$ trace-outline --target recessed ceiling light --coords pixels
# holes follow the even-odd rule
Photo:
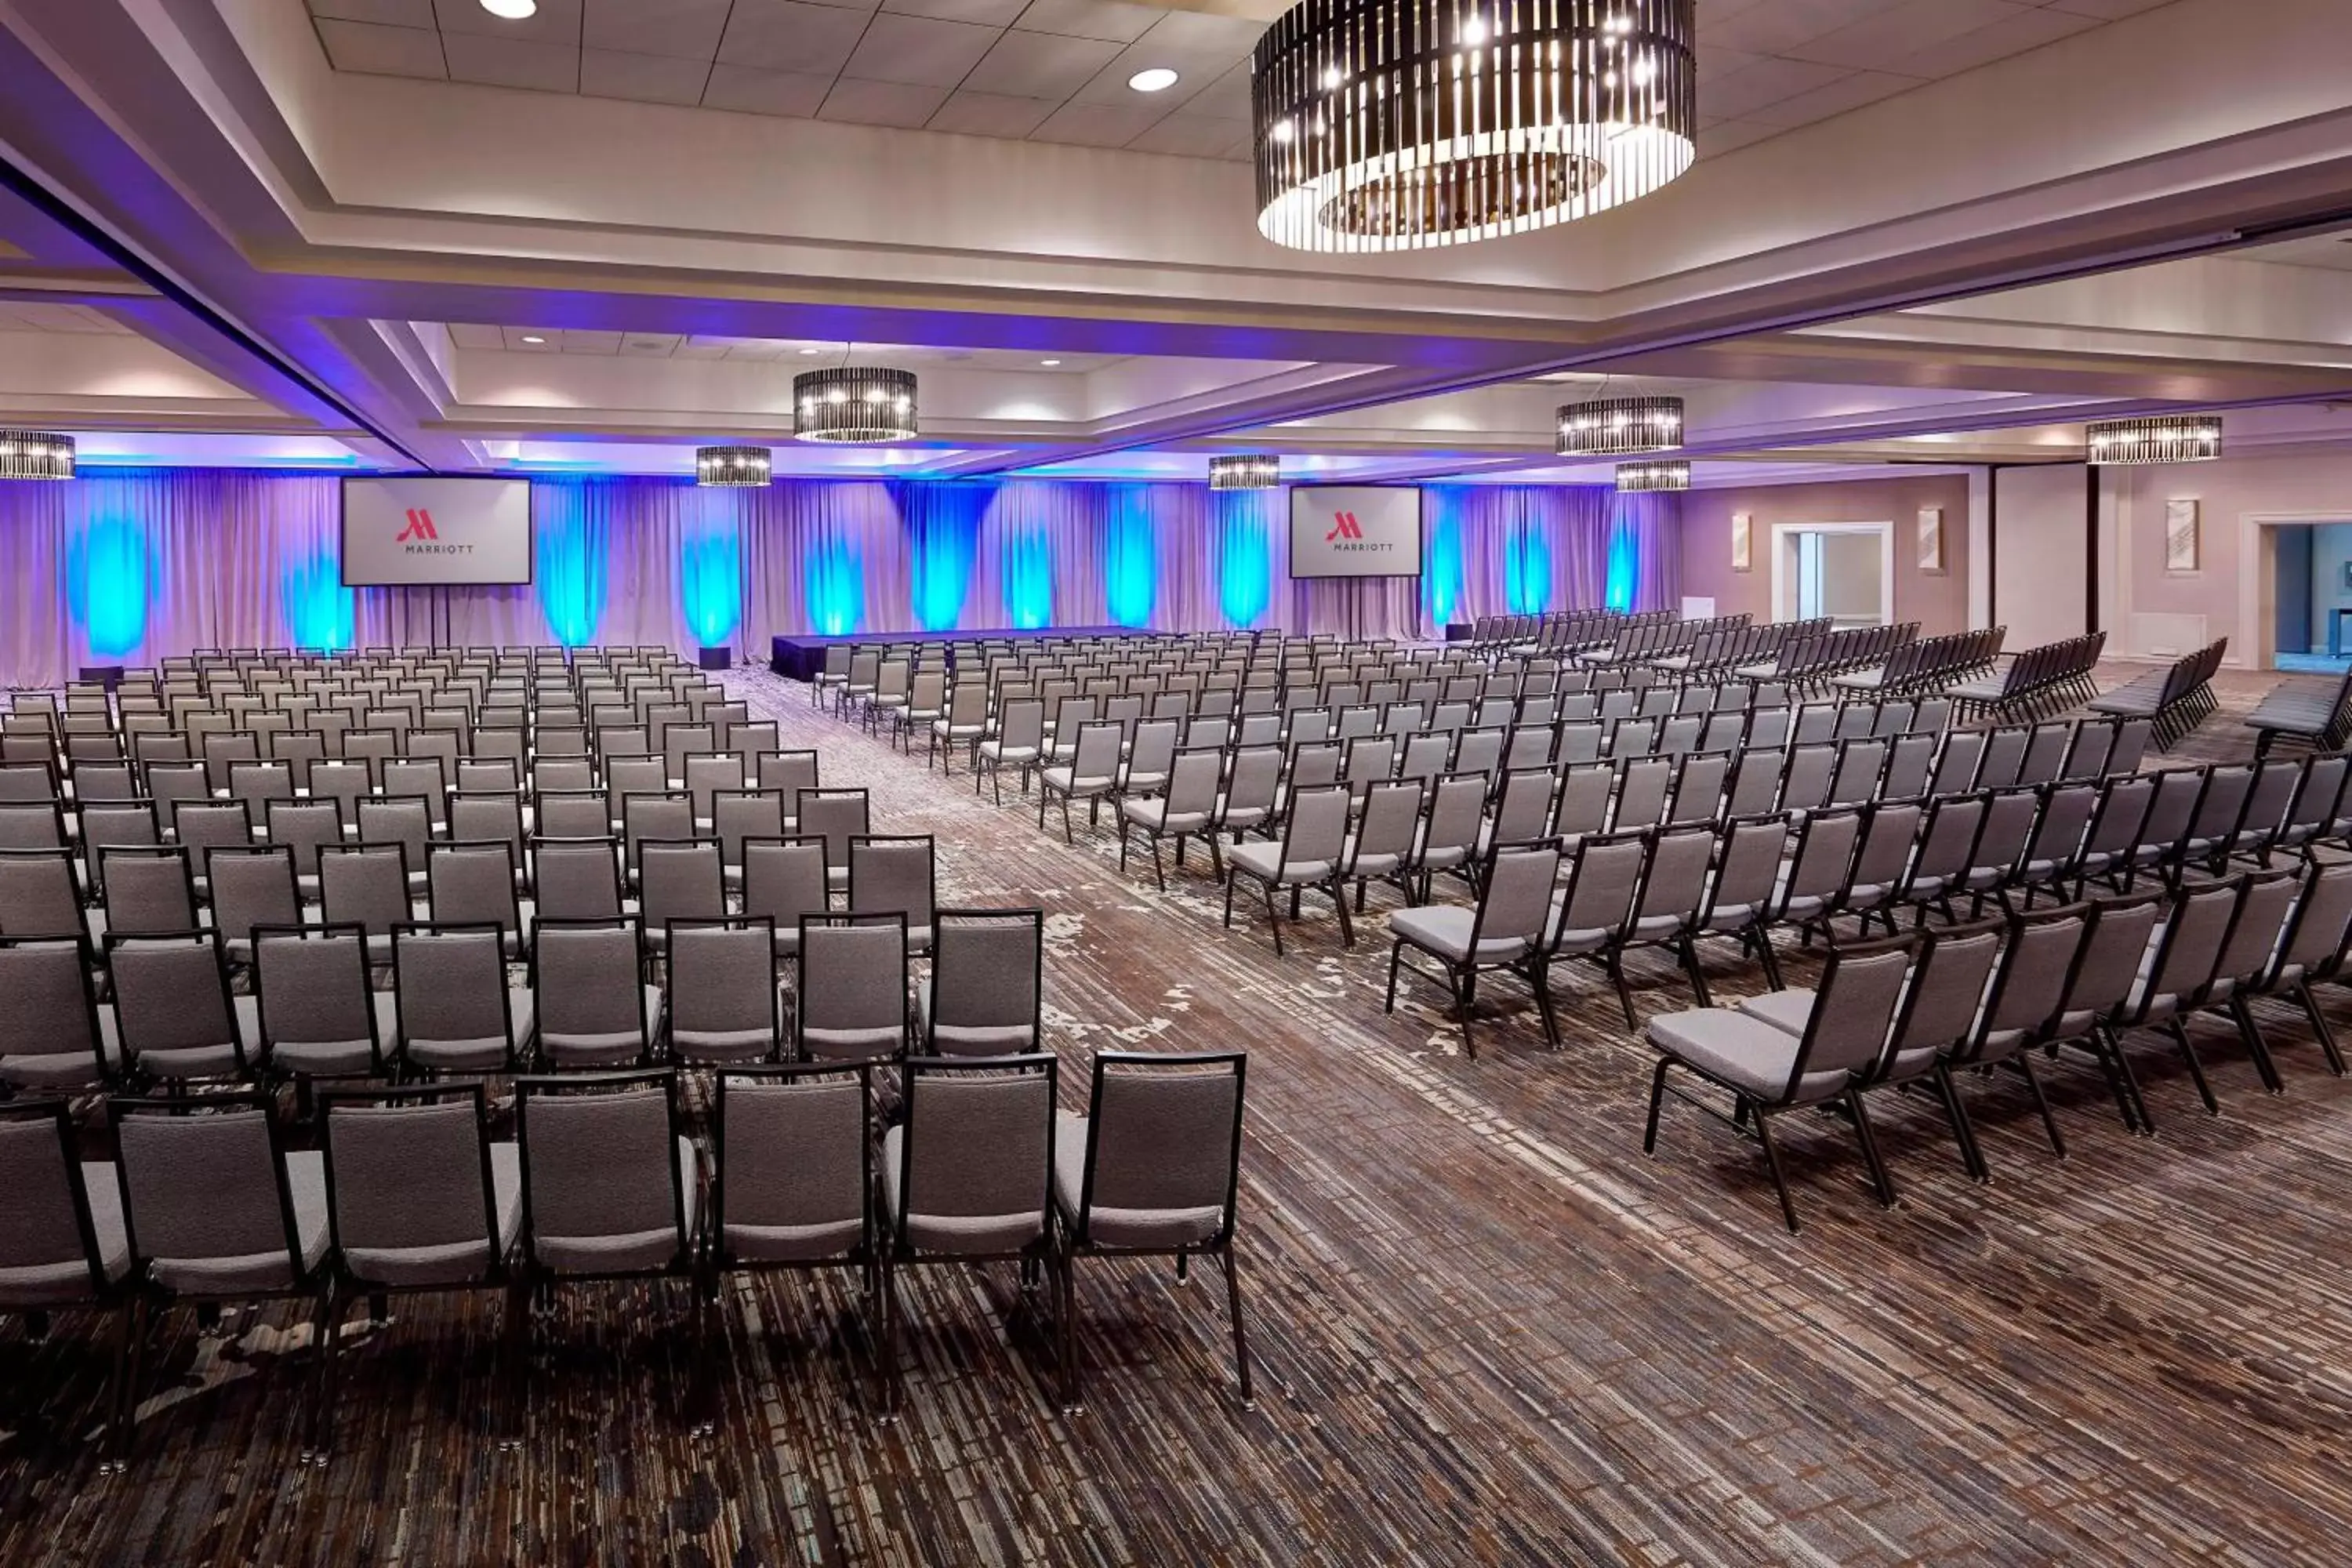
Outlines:
[[[544,345],[548,340],[543,336],[532,334],[525,334],[521,339],[522,343],[534,346]]]
[[[1171,68],[1159,67],[1146,68],[1129,77],[1128,84],[1133,90],[1145,93],[1159,92],[1173,85],[1179,80],[1179,73]]]
[[[1057,358],[1045,358],[1039,362],[1042,366],[1048,367],[1057,367],[1064,362]]]
[[[481,0],[482,7],[493,16],[504,19],[514,20],[526,19],[534,16],[538,8],[537,0]]]
[[[804,347],[798,351],[802,356],[812,356],[819,354],[823,352],[819,347]]]

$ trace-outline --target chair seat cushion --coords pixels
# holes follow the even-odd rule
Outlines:
[[[722,1240],[730,1257],[744,1262],[802,1262],[842,1256],[865,1243],[866,1223],[862,1216],[796,1226],[766,1226],[727,1223]]]
[[[495,1035],[472,1038],[445,1039],[410,1037],[403,1043],[407,1062],[432,1071],[466,1073],[496,1071],[506,1065],[510,1051],[519,1056],[530,1040],[535,1025],[535,999],[528,990],[511,988],[507,992],[510,1039],[503,1040]]]
[[[1769,993],[1741,1001],[1738,1005],[1738,1011],[1747,1016],[1761,1019],[1791,1035],[1802,1035],[1810,1021],[1816,994],[1811,989],[1799,988]]]
[[[114,1012],[109,1005],[97,1009],[101,1048],[104,1058],[103,1070],[96,1055],[85,1049],[21,1053],[0,1056],[0,1081],[14,1087],[56,1090],[93,1087],[106,1083],[122,1065]]]
[[[1801,1040],[1797,1036],[1733,1009],[1708,1008],[1665,1015],[1650,1020],[1645,1034],[1653,1047],[1719,1083],[1769,1104],[1779,1104],[1788,1089]],[[1813,1075],[1818,1079],[1834,1078],[1835,1083],[1817,1095],[1822,1099],[1843,1089],[1846,1074]],[[1807,1097],[1801,1093],[1793,1100],[1800,1103]]]
[[[917,1250],[958,1254],[1013,1253],[1043,1238],[1045,1229],[1045,1215],[1042,1208],[1035,1212],[982,1215],[906,1215],[906,1237]],[[881,1170],[886,1218],[895,1230],[902,1211],[901,1182],[904,1164],[905,1126],[893,1126],[885,1136],[881,1152]]]
[[[589,1236],[556,1236],[540,1232],[531,1238],[532,1254],[539,1262],[561,1273],[595,1274],[651,1272],[667,1268],[687,1253],[699,1223],[699,1167],[693,1142],[682,1135],[676,1140],[678,1190],[682,1202],[685,1233],[668,1226],[644,1231]]]
[[[1318,883],[1331,876],[1331,863],[1326,860],[1293,861],[1286,863],[1283,858],[1285,846],[1276,842],[1255,842],[1234,847],[1225,855],[1229,865],[1267,882]]]
[[[1143,1248],[1171,1248],[1198,1245],[1215,1237],[1223,1224],[1223,1210],[1220,1205],[1157,1209],[1115,1208],[1097,1204],[1085,1215],[1087,1240],[1104,1247]],[[1080,1222],[1089,1120],[1066,1114],[1055,1119],[1054,1190],[1056,1205],[1066,1223],[1075,1230]]]
[[[1389,916],[1390,929],[1393,937],[1457,964],[1468,961],[1475,921],[1475,911],[1465,907],[1434,905],[1397,910]],[[1524,955],[1529,944],[1522,938],[1489,938],[1477,942],[1479,963],[1507,963]]]

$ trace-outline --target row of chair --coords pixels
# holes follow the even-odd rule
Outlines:
[[[725,1277],[775,1268],[849,1270],[881,1299],[881,1411],[888,1420],[901,1405],[898,1276],[919,1266],[1016,1260],[1025,1286],[1052,1271],[1061,1402],[1078,1409],[1073,1262],[1089,1257],[1213,1257],[1226,1273],[1241,1400],[1252,1392],[1234,1243],[1246,1056],[1239,1052],[1162,1056],[1097,1053],[1088,1116],[1056,1116],[1058,1062],[1049,1053],[909,1063],[899,1121],[877,1128],[869,1070],[857,1065],[730,1069],[717,1076],[708,1131],[697,1139],[683,1116],[677,1077],[668,1071],[517,1079],[514,1141],[493,1141],[482,1086],[356,1087],[323,1097],[317,1150],[292,1148],[261,1096],[110,1100],[111,1161],[83,1161],[69,1108],[57,1100],[0,1104],[0,1181],[10,1193],[10,1224],[0,1229],[0,1310],[38,1315],[89,1307],[115,1314],[120,1352],[107,1395],[106,1468],[125,1466],[152,1321],[173,1307],[289,1300],[307,1306],[319,1366],[303,1426],[302,1458],[323,1464],[334,1443],[340,1346],[349,1299],[365,1295],[373,1319],[392,1293],[504,1290],[508,1344],[500,1446],[521,1442],[530,1299],[589,1283],[672,1279],[690,1290],[698,1331],[684,1414],[698,1433],[717,1422],[710,1319]]]
[[[1944,694],[1953,700],[1958,721],[2011,721],[2021,717],[2034,721],[2064,711],[2097,697],[2094,671],[2105,649],[2105,633],[2101,631],[2022,650],[1996,673],[1983,675],[1946,688]]]

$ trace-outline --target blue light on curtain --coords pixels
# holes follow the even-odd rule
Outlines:
[[[862,630],[865,607],[865,585],[862,551],[854,540],[838,531],[816,542],[805,560],[803,571],[808,615],[811,624],[820,635],[841,636]]]
[[[606,587],[604,542],[587,518],[585,487],[575,484],[534,485],[537,595],[551,635],[566,648],[593,643],[603,616]]]
[[[688,518],[681,535],[679,574],[681,606],[689,628],[704,647],[724,646],[739,626],[741,611],[742,571],[736,522],[732,517],[714,510],[725,503],[704,498],[701,504],[713,510]]]
[[[1453,619],[1463,595],[1464,571],[1460,499],[1455,492],[1441,488],[1433,488],[1424,492],[1427,509],[1423,569],[1424,595],[1431,626],[1441,628]]]
[[[1538,615],[1550,608],[1552,595],[1552,543],[1542,523],[1525,518],[1513,521],[1505,537],[1506,600],[1509,612],[1516,615]]]
[[[90,653],[102,656],[125,656],[144,641],[149,610],[151,556],[146,532],[136,523],[120,517],[101,517],[89,521],[73,541],[68,556],[69,591],[73,613],[81,625]]]
[[[1634,605],[1641,574],[1640,544],[1634,523],[1621,507],[1612,512],[1603,604],[1611,610],[1631,613]]]
[[[289,558],[280,570],[280,608],[286,635],[296,647],[334,650],[351,647],[355,642],[355,595],[341,583],[339,561],[331,550]]]
[[[1255,628],[1270,607],[1273,589],[1269,513],[1286,502],[1286,491],[1277,489],[1263,491],[1219,492],[1213,498],[1220,511],[1219,605],[1228,625],[1236,628]]]
[[[978,558],[982,519],[998,493],[996,485],[981,483],[894,485],[895,500],[907,522],[911,558],[911,600],[918,625],[929,631],[950,630],[961,623]]]
[[[1112,489],[1104,542],[1106,606],[1112,623],[1124,626],[1139,627],[1150,625],[1157,596],[1158,557],[1148,489],[1118,485]]]
[[[1043,522],[1033,520],[1009,525],[1003,540],[1001,570],[1005,613],[1011,626],[1025,629],[1044,627],[1051,624],[1053,614],[1053,568],[1050,541]]]

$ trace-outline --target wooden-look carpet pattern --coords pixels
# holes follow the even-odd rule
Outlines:
[[[542,1331],[525,1447],[501,1455],[488,1437],[499,1300],[406,1299],[390,1326],[348,1337],[331,1468],[294,1468],[307,1331],[291,1308],[232,1319],[219,1341],[177,1313],[159,1330],[131,1474],[101,1480],[89,1441],[105,1370],[101,1328],[68,1317],[42,1342],[0,1330],[0,1563],[766,1563],[806,1561],[821,1497],[852,1562],[877,1563],[2342,1563],[2351,1534],[2352,1086],[2327,1077],[2299,1018],[2263,1005],[2290,1092],[2270,1099],[2219,1026],[2205,1031],[2225,1114],[2207,1119],[2172,1056],[2140,1043],[2158,1140],[2126,1137],[2094,1070],[2051,1073],[2072,1158],[2053,1160],[2020,1089],[1969,1086],[1996,1185],[1971,1186],[1932,1107],[1891,1101],[1876,1118],[1905,1201],[1879,1208],[1843,1122],[1791,1117],[1782,1136],[1806,1233],[1786,1234],[1754,1146],[1670,1104],[1656,1160],[1639,1149],[1649,1061],[1597,970],[1564,982],[1565,1051],[1548,1053],[1523,998],[1494,986],[1473,1062],[1423,985],[1384,1019],[1381,893],[1353,953],[1313,907],[1278,962],[1254,910],[1225,934],[1200,861],[1156,893],[1147,858],[1122,878],[1108,830],[1067,847],[1010,797],[1002,809],[807,707],[801,689],[761,673],[737,679],[793,743],[822,747],[825,783],[868,786],[877,830],[939,836],[943,902],[1035,902],[1050,911],[1047,997],[1067,1104],[1079,1105],[1092,1049],[1246,1046],[1252,1050],[1241,1250],[1260,1408],[1238,1408],[1220,1279],[1123,1263],[1083,1269],[1078,1294],[1088,1409],[1061,1417],[1011,1270],[925,1269],[908,1286],[907,1417],[877,1426],[854,1279],[785,1276],[728,1286],[719,1435],[698,1444],[677,1415],[692,1343],[681,1305],[654,1291],[582,1289]],[[1643,1014],[1690,1005],[1687,985],[1664,963],[1634,961]],[[1708,961],[1719,999],[1759,988],[1754,967],[1725,950]],[[2244,749],[2229,710],[2193,742],[2198,755]],[[2238,712],[2268,680],[2224,694]]]

